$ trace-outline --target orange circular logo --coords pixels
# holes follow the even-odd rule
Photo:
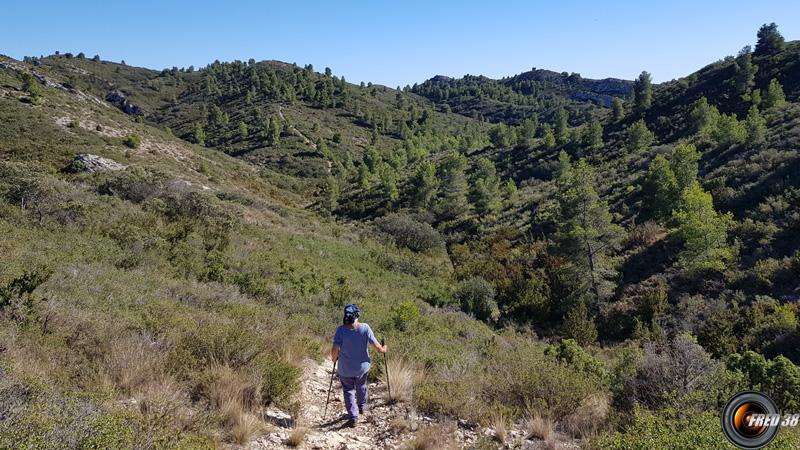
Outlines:
[[[762,393],[753,391],[747,391],[738,394],[731,398],[722,411],[721,423],[723,432],[727,439],[737,447],[748,450],[753,449],[759,449],[767,445],[776,436],[779,429],[780,415],[774,402],[768,397]]]

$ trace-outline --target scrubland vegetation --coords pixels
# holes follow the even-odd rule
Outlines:
[[[216,62],[206,67],[153,71],[69,54],[4,62],[0,76],[0,448],[208,448],[247,441],[267,429],[260,412],[270,405],[295,413],[302,407],[296,394],[304,360],[322,361],[344,303],[357,302],[373,329],[389,343],[393,395],[427,414],[494,426],[496,445],[506,440],[505,426],[524,423],[529,435],[554,447],[556,431],[598,448],[729,448],[719,428],[719,408],[740,389],[762,389],[785,410],[800,410],[797,304],[800,263],[798,172],[800,116],[797,42],[784,42],[775,28],[764,26],[757,45],[681,79],[653,86],[647,73],[604,92],[578,75],[523,74],[508,80],[435,78],[415,87],[356,86],[333,74],[276,62]],[[418,430],[410,448],[444,448],[453,445],[446,428]],[[79,153],[93,153],[125,165],[125,169],[90,172],[72,160]],[[110,84],[140,108],[123,111],[106,99]],[[800,437],[783,430],[771,448],[797,448]],[[44,86],[30,71],[57,81],[60,87]],[[291,440],[300,443],[306,433],[299,426]]]

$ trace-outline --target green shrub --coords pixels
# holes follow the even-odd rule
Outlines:
[[[541,346],[524,344],[519,342],[512,348],[499,348],[488,357],[484,368],[480,398],[490,404],[494,402],[502,404],[511,409],[518,415],[527,410],[539,410],[544,415],[558,419],[565,417],[574,412],[585,398],[604,390],[604,382],[592,374],[574,368],[559,361],[553,356],[544,354]]]
[[[420,311],[414,302],[409,300],[404,300],[392,308],[392,313],[391,320],[395,328],[401,331],[407,331],[411,326],[415,322],[420,318]]]
[[[211,322],[199,325],[197,329],[185,334],[179,342],[175,352],[184,356],[182,371],[186,373],[214,364],[226,365],[234,369],[242,368],[252,363],[261,353],[265,351],[259,338],[253,332],[239,324]]]
[[[162,190],[165,176],[136,166],[131,166],[124,171],[108,172],[104,172],[100,177],[100,182],[97,188],[98,193],[105,195],[112,195],[136,203],[141,203],[158,195]]]
[[[417,277],[430,276],[437,276],[438,267],[427,264],[426,259],[421,255],[415,253],[393,254],[385,251],[373,250],[369,254],[375,261],[378,266],[388,271],[406,274]]]
[[[765,357],[753,351],[748,351],[742,354],[734,354],[729,356],[726,361],[727,368],[743,375],[749,388],[765,391],[778,405],[780,409],[788,411],[800,410],[800,367],[796,366],[788,359],[782,356],[768,361]]]
[[[582,348],[574,339],[564,339],[557,347],[553,346],[548,348],[547,353],[555,356],[560,360],[568,364],[578,370],[592,375],[600,379],[604,379],[607,375],[606,369],[603,363],[596,359]]]
[[[264,404],[270,404],[274,403],[283,406],[287,405],[297,391],[299,386],[299,380],[302,370],[283,361],[276,357],[267,355],[261,355],[254,363],[255,370],[261,383],[261,388],[262,400]]]
[[[138,148],[140,145],[142,140],[140,135],[136,134],[130,134],[123,140],[123,144],[128,147],[132,149]]]
[[[338,308],[343,308],[346,304],[353,303],[358,303],[361,296],[358,292],[353,289],[352,284],[348,281],[347,277],[341,276],[336,279],[336,280],[329,289],[329,297],[332,304]]]
[[[707,411],[701,413],[671,410],[658,415],[639,408],[633,416],[631,424],[622,431],[601,437],[592,443],[591,448],[609,450],[644,450],[672,448],[706,450],[728,450],[733,448],[721,432],[718,412]]]
[[[473,315],[480,320],[489,321],[489,320],[496,321],[499,317],[499,310],[494,298],[495,296],[495,291],[492,285],[484,279],[479,277],[473,277],[459,283],[453,294],[454,300],[458,302],[464,312]]]
[[[584,302],[580,302],[569,310],[564,320],[563,327],[564,334],[568,337],[574,339],[582,345],[588,345],[596,342],[598,334],[596,326],[594,322],[589,316],[587,307]]]
[[[395,214],[383,217],[375,221],[375,225],[380,232],[390,237],[397,246],[404,247],[416,252],[427,251],[444,246],[444,241],[440,234],[432,227],[426,223],[420,222],[407,215]]]

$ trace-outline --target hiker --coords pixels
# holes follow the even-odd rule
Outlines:
[[[371,365],[368,349],[369,344],[373,345],[378,352],[385,353],[387,348],[379,343],[368,324],[359,322],[360,310],[356,304],[347,304],[344,309],[343,325],[339,326],[335,333],[331,350],[331,358],[334,363],[338,362],[338,373],[342,388],[349,421],[344,426],[354,427],[357,423],[359,415],[364,413],[367,400],[367,374]]]

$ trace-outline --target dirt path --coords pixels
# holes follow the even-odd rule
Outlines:
[[[282,111],[282,107],[279,106],[278,112],[281,119],[287,124],[287,128],[294,134],[302,139],[306,145],[309,145],[313,150],[317,150],[316,144],[298,130],[292,125],[288,123]]]
[[[331,361],[327,359],[321,364],[317,364],[312,361],[307,362],[302,380],[301,397],[302,406],[299,418],[293,423],[290,416],[280,411],[270,409],[266,413],[267,420],[277,426],[275,430],[255,440],[248,448],[255,449],[278,449],[291,448],[288,444],[289,436],[294,426],[308,428],[304,441],[298,448],[305,449],[360,449],[397,448],[404,442],[414,437],[412,432],[401,433],[391,425],[394,420],[404,423],[433,421],[425,418],[411,418],[403,404],[388,406],[384,397],[386,392],[384,386],[375,380],[370,380],[367,410],[355,428],[342,428],[346,420],[340,387],[338,380],[334,380],[330,403],[328,407],[327,418],[323,420],[323,416],[332,367]]]
[[[309,359],[305,362],[300,391],[301,410],[296,421],[287,413],[271,408],[266,411],[264,417],[272,426],[271,430],[252,441],[245,448],[251,450],[282,449],[332,449],[336,450],[389,449],[397,450],[417,447],[410,444],[421,435],[428,434],[428,446],[441,447],[430,442],[430,433],[447,434],[447,448],[487,448],[533,450],[550,450],[554,449],[575,450],[581,447],[581,441],[569,437],[560,432],[553,432],[555,439],[549,442],[528,438],[527,432],[518,427],[509,428],[505,443],[499,443],[492,438],[496,431],[462,421],[438,422],[432,418],[418,415],[401,403],[387,405],[385,385],[374,380],[369,381],[369,394],[367,410],[355,428],[342,428],[346,420],[339,382],[335,378],[326,419],[322,418],[325,406],[332,367],[331,361],[327,359],[321,365]],[[307,430],[301,443],[295,447],[290,446],[290,436],[297,427]]]

